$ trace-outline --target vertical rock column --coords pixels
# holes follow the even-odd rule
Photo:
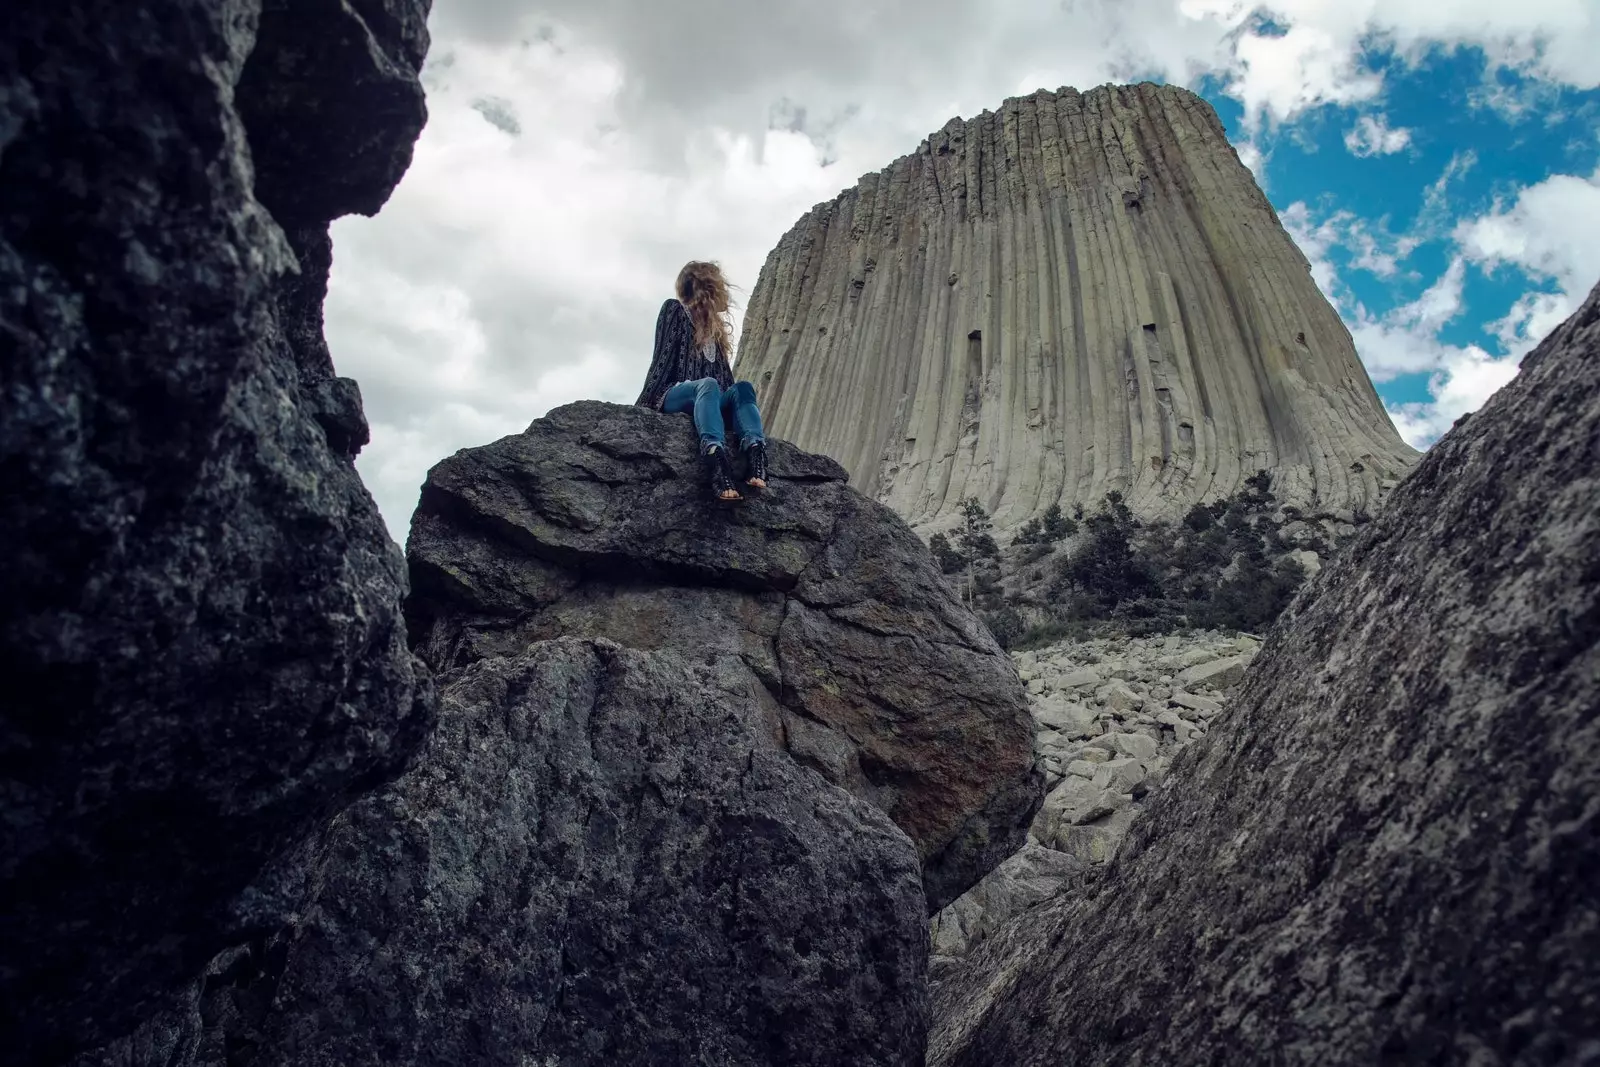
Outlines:
[[[1145,85],[1036,93],[969,121],[954,120],[917,149],[801,219],[766,260],[746,315],[738,372],[759,386],[772,432],[840,459],[858,486],[922,527],[950,522],[961,499],[975,495],[1006,528],[1055,504],[1093,503],[1117,489],[1146,517],[1179,515],[1192,503],[1228,495],[1258,469],[1272,470],[1281,500],[1310,510],[1364,510],[1415,458],[1393,429],[1335,311],[1314,285],[1306,262],[1229,144],[1212,108],[1184,89]]]

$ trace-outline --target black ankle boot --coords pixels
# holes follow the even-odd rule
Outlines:
[[[732,502],[742,498],[737,495],[730,497],[723,497],[724,493],[735,490],[732,466],[725,447],[714,446],[703,454],[703,460],[707,469],[711,491],[713,498],[721,502]]]
[[[762,488],[768,483],[768,471],[767,454],[764,442],[758,442],[746,450],[748,468],[747,483],[753,485],[759,482]]]

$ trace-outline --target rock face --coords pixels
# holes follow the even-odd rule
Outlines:
[[[8,6],[0,50],[0,422],[0,660],[8,690],[0,715],[0,1039],[11,1063],[56,1062],[72,1048],[119,1035],[185,988],[220,949],[280,915],[256,880],[265,866],[348,802],[399,773],[431,723],[431,693],[407,649],[400,603],[408,586],[402,560],[349,459],[367,436],[355,383],[335,378],[320,331],[329,219],[351,210],[376,211],[405,167],[424,116],[416,72],[426,46],[425,0],[370,0],[332,5],[315,28],[301,22],[303,4],[206,1]],[[392,105],[375,113],[363,91],[381,82]]]
[[[1106,877],[1079,893],[1063,895],[987,940],[937,988],[931,1065],[1269,1062],[1302,1064],[1587,1062],[1600,1045],[1600,906],[1593,889],[1600,853],[1600,568],[1600,289],[1524,362],[1520,376],[1435,446],[1356,541],[1324,569],[1276,628],[1230,707],[1175,764]]]
[[[756,681],[736,658],[624,649],[612,643],[568,638],[535,644],[520,655],[479,660],[443,681],[440,724],[413,770],[387,789],[341,814],[311,866],[315,891],[269,990],[211,984],[201,1063],[235,1067],[423,1067],[436,1064],[844,1064],[921,1066],[927,1025],[926,926],[917,855],[909,840],[877,809],[801,767],[764,739]]]
[[[1374,510],[1387,482],[1408,468],[1416,454],[1399,440],[1355,353],[1350,335],[1309,275],[1308,265],[1233,150],[1210,106],[1183,89],[1145,85],[1036,93],[969,121],[953,120],[910,154],[802,218],[767,258],[746,314],[737,373],[757,385],[771,431],[842,460],[857,485],[921,528],[951,525],[961,499],[975,496],[1006,530],[1056,503],[1093,505],[1115,489],[1145,518],[1181,516],[1192,503],[1227,497],[1260,468],[1272,471],[1278,498],[1309,513]]]
[[[594,401],[559,407],[518,435],[449,458],[430,471],[408,544],[414,589],[407,611],[416,648],[438,672],[458,671],[483,658],[512,656],[536,641],[569,635],[605,637],[628,647],[736,659],[755,681],[772,745],[888,814],[918,847],[930,910],[937,910],[967,889],[1020,845],[1043,791],[1031,755],[1032,729],[1020,680],[981,623],[957,601],[916,536],[892,512],[852,491],[835,463],[774,441],[770,452],[774,489],[731,510],[708,507],[688,419]]]

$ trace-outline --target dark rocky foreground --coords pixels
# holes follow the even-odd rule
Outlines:
[[[1019,678],[992,638],[943,582],[923,545],[892,512],[850,490],[837,464],[775,441],[772,451],[773,490],[730,510],[708,505],[688,418],[584,401],[556,409],[520,434],[449,458],[431,470],[407,547],[415,589],[407,608],[415,645],[432,667],[445,673],[561,635],[593,635],[641,649],[676,649],[698,658],[729,657],[752,676],[773,743],[829,780],[885,811],[918,846],[930,912],[947,904],[1020,846],[1042,793],[1042,778],[1032,765],[1032,726]]]
[[[959,894],[1020,843],[1042,792],[1020,680],[984,630],[936,576],[932,560],[900,520],[847,488],[833,462],[773,443],[771,491],[731,511],[708,500],[687,420],[629,407],[585,402],[557,410],[518,435],[455,455],[431,471],[408,547],[416,586],[407,607],[418,648],[437,673],[440,723],[408,774],[347,810],[299,864],[298,920],[217,963],[184,1016],[147,1028],[143,1038],[208,1066],[644,1063],[921,1065],[927,1028],[928,886]],[[113,1064],[121,1048],[86,1062]]]
[[[1155,1064],[1594,1063],[1600,1049],[1600,684],[1600,289],[1524,362],[1521,376],[1433,448],[1362,535],[1316,579],[1280,622],[1229,709],[1178,758],[1108,874],[1027,913],[940,975],[930,1065]]]
[[[412,772],[338,818],[310,867],[314,889],[300,925],[207,991],[200,1064],[319,1067],[642,1063],[921,1065],[927,1025],[927,931],[915,848],[882,813],[796,764],[765,739],[753,679],[735,661],[568,637],[472,664],[445,684],[439,727]]]
[[[1016,848],[1040,799],[1021,684],[986,632],[943,586],[917,539],[890,513],[853,495],[832,462],[775,445],[775,492],[734,513],[705,500],[684,420],[598,404],[565,409],[523,435],[442,463],[417,521],[412,563],[421,585],[402,615],[409,578],[350,462],[368,438],[356,383],[337,377],[321,329],[333,217],[378,210],[403,172],[425,113],[416,74],[427,47],[423,0],[216,0],[50,5],[26,0],[0,42],[0,375],[0,549],[0,656],[12,695],[0,713],[0,1043],[8,1063],[184,1067],[292,1063],[920,1063],[927,1029],[926,918]],[[443,676],[441,718],[429,674],[407,648],[406,621]]]
[[[416,73],[426,47],[426,0],[116,2],[8,2],[0,35],[0,502],[0,674],[0,1048],[7,1063],[54,1062],[71,1048],[114,1036],[179,997],[217,951],[283,919],[283,905],[263,869],[354,799],[399,773],[430,727],[433,698],[407,647],[400,606],[408,584],[402,560],[350,461],[367,436],[355,383],[335,377],[320,330],[329,219],[351,211],[376,211],[404,171],[425,113]]]

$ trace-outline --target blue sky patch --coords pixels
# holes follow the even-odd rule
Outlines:
[[[1280,124],[1262,115],[1253,124],[1223,78],[1209,76],[1192,86],[1215,107],[1244,158],[1259,154],[1256,170],[1265,192],[1316,268],[1315,274],[1351,329],[1386,404],[1412,443],[1425,446],[1448,426],[1456,412],[1431,410],[1467,363],[1492,378],[1498,366],[1514,367],[1559,309],[1574,306],[1597,279],[1583,276],[1582,251],[1562,248],[1561,205],[1546,202],[1560,192],[1580,211],[1600,199],[1584,194],[1581,182],[1600,187],[1600,90],[1578,90],[1493,64],[1480,48],[1434,48],[1407,56],[1379,47],[1361,57],[1364,69],[1382,78],[1382,92],[1357,106],[1321,105]],[[1519,196],[1548,184],[1542,199],[1519,213]]]

